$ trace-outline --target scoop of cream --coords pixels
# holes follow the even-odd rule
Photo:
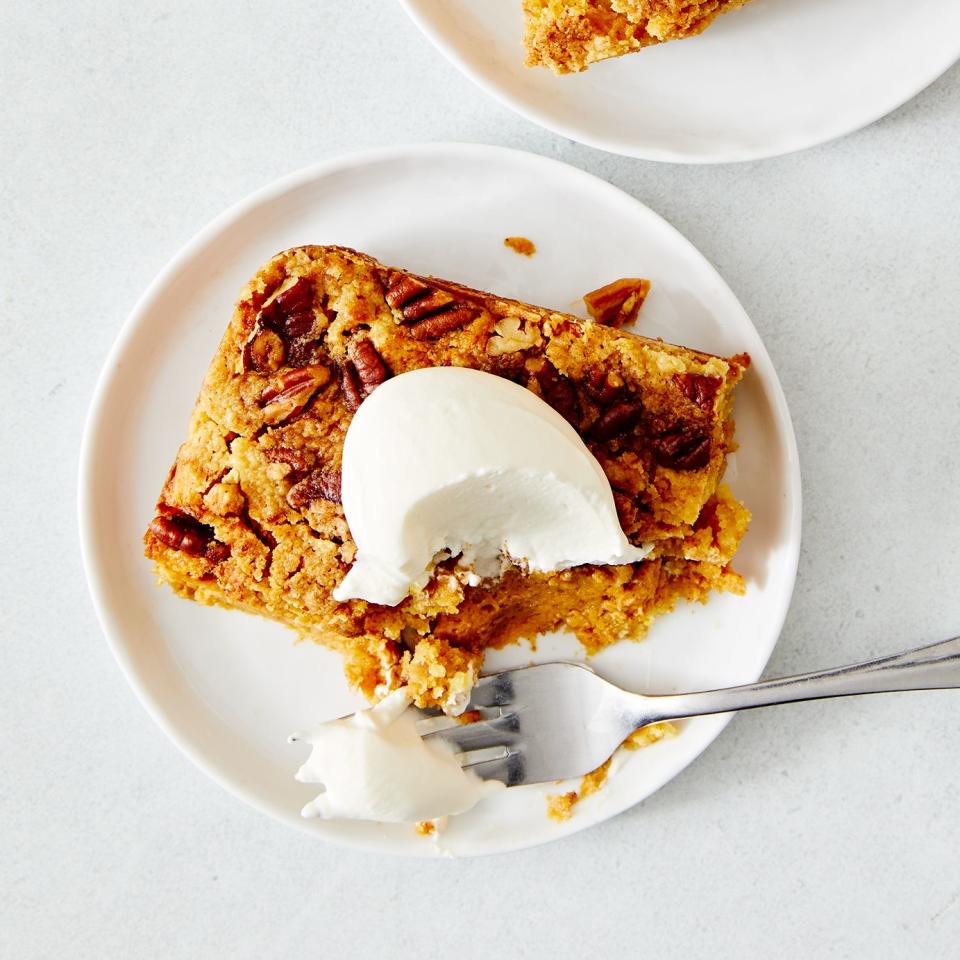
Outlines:
[[[299,782],[323,784],[323,793],[302,808],[302,816],[392,822],[418,822],[466,812],[484,797],[505,787],[501,782],[481,780],[477,775],[460,767],[452,748],[443,742],[422,739],[414,726],[419,715],[410,708],[406,690],[400,687],[371,709],[322,724],[313,731],[291,735],[290,742],[304,741],[312,745],[312,753],[295,776]]]
[[[415,585],[428,581],[436,554],[461,555],[483,577],[500,557],[532,571],[554,571],[584,564],[622,564],[643,560],[651,548],[631,546],[620,527],[610,485],[600,466],[571,425],[536,394],[500,377],[469,368],[437,367],[408,372],[386,381],[361,404],[348,430],[343,451],[341,501],[358,551],[353,566],[334,591],[335,600],[358,598],[385,605],[398,605]]]

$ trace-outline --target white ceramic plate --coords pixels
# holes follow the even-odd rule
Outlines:
[[[79,505],[81,536],[90,586],[104,630],[132,685],[161,727],[198,765],[235,794],[279,819],[341,844],[430,856],[441,851],[406,825],[305,821],[298,814],[312,789],[291,779],[305,748],[285,743],[289,732],[362,706],[345,684],[338,656],[258,617],[195,605],[156,585],[140,544],[159,490],[184,433],[197,389],[244,283],[274,252],[301,243],[347,244],[392,263],[561,309],[572,309],[582,292],[619,276],[641,274],[653,279],[653,291],[642,310],[643,331],[725,355],[748,350],[755,361],[739,390],[737,417],[742,448],[731,460],[728,479],[755,515],[737,563],[749,582],[747,597],[717,596],[707,605],[680,609],[657,624],[646,643],[617,645],[593,660],[599,672],[630,688],[664,692],[750,681],[758,677],[776,641],[791,596],[799,548],[800,496],[796,447],[784,397],[764,347],[738,301],[706,260],[666,222],[623,192],[577,169],[534,155],[475,145],[430,145],[389,149],[341,159],[294,175],[255,194],[207,227],[165,269],[138,303],[106,364],[93,403],[81,458]],[[609,817],[649,795],[699,754],[724,727],[725,717],[688,721],[679,737],[635,753],[601,793],[585,801],[564,825],[546,819],[544,795],[555,790],[535,786],[507,791],[453,821],[443,838],[444,850],[461,855],[510,850],[557,838]],[[578,656],[578,646],[567,637],[542,640],[535,659]],[[533,259],[520,257],[502,245],[503,236],[528,235],[539,247]],[[490,666],[528,663],[532,653],[520,647],[498,654]]]
[[[557,77],[544,68],[525,69],[521,0],[400,0],[416,23],[455,65],[489,93],[530,120],[574,140],[612,152],[652,160],[699,163],[738,161],[779,155],[821,143],[863,127],[896,108],[932,82],[960,56],[960,2],[946,0],[758,0],[718,18],[704,34],[595,65],[580,75]]]

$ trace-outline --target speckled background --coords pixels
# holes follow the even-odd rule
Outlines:
[[[5,3],[0,4],[0,288],[5,426],[0,472],[0,634],[4,646],[0,683],[0,955],[7,957],[574,957],[955,957],[960,936],[960,693],[940,692],[788,707],[741,716],[699,761],[640,807],[567,841],[507,857],[436,863],[382,859],[316,843],[242,806],[189,764],[152,724],[112,660],[88,601],[77,545],[75,497],[79,437],[98,369],[136,297],[173,253],[222,208],[281,174],[337,153],[380,144],[446,139],[499,143],[554,156],[607,178],[667,217],[717,265],[761,330],[783,381],[797,429],[805,487],[804,541],[795,601],[769,671],[791,672],[886,652],[960,632],[960,347],[960,68],[883,121],[838,142],[783,159],[724,167],[668,167],[605,155],[541,131],[485,97],[428,45],[394,2],[303,2]]]

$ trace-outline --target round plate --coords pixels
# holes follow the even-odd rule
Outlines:
[[[895,109],[932,82],[960,56],[960,5],[953,0],[796,0],[757,0],[719,17],[704,34],[591,66],[585,73],[556,77],[546,68],[525,68],[521,0],[400,0],[419,27],[457,67],[489,93],[530,120],[574,140],[622,155],[672,162],[712,163],[758,159],[803,149],[859,129]]]
[[[794,583],[799,544],[800,494],[796,446],[782,390],[758,334],[735,297],[707,261],[666,222],[630,196],[580,170],[534,155],[477,145],[427,145],[383,150],[337,160],[294,175],[255,194],[204,229],[164,270],[137,304],[106,364],[91,409],[81,460],[79,504],[81,536],[90,586],[104,630],[133,687],[161,727],[199,766],[235,794],[269,814],[332,841],[379,850],[426,855],[484,853],[518,848],[560,837],[611,816],[649,795],[698,755],[725,726],[722,716],[688,721],[679,736],[633,754],[601,793],[584,801],[566,824],[547,819],[544,796],[558,788],[535,786],[506,791],[451,822],[437,845],[403,825],[302,820],[298,812],[315,791],[292,780],[306,750],[285,740],[290,732],[363,706],[347,687],[337,655],[255,615],[199,606],[158,587],[142,551],[141,536],[185,430],[196,392],[245,282],[273,253],[293,245],[335,243],[361,249],[384,261],[559,309],[575,310],[581,293],[620,276],[644,275],[654,282],[641,314],[643,332],[722,354],[749,351],[754,363],[737,392],[739,452],[731,458],[727,479],[755,516],[736,563],[749,582],[746,597],[717,596],[706,606],[683,607],[656,624],[646,642],[618,644],[592,660],[598,672],[631,689],[666,692],[752,681],[760,675],[781,628]],[[498,653],[487,660],[489,668],[583,655],[570,637],[547,637],[533,655],[526,645]],[[506,235],[525,235],[538,245],[534,258],[520,257],[501,243]]]

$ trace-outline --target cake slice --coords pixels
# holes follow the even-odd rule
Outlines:
[[[749,0],[522,0],[526,23],[525,40],[528,66],[546,66],[559,74],[582,71],[594,62],[634,52],[648,45],[696,35],[705,30],[720,13],[743,5]]]
[[[704,600],[712,590],[744,591],[742,579],[729,567],[750,516],[720,481],[733,440],[733,391],[749,362],[747,355],[724,358],[630,334],[623,330],[383,265],[367,256],[338,247],[306,246],[280,253],[262,268],[244,290],[202,386],[185,440],[161,492],[144,544],[159,577],[184,597],[268,616],[344,654],[349,681],[373,697],[406,683],[420,704],[451,707],[473,684],[485,650],[560,628],[574,632],[589,651],[644,634],[652,619],[682,599]],[[357,552],[340,505],[340,469],[344,437],[354,411],[389,376],[434,365],[471,367],[514,381],[539,395],[574,426],[600,464],[613,489],[622,530],[633,544],[654,543],[649,559],[620,566],[581,566],[554,573],[527,573],[511,567],[500,578],[477,581],[450,559],[438,564],[428,582],[394,607],[332,597]]]
[[[644,22],[634,22],[614,10],[609,0],[576,0],[568,3],[557,0],[523,0],[525,27],[526,66],[547,66],[557,74],[580,72],[593,63],[631,53],[658,41],[647,33]]]

